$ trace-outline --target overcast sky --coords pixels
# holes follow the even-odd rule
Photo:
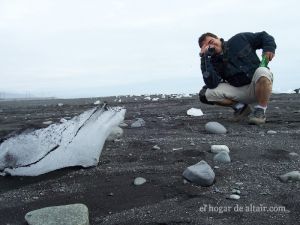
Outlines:
[[[271,0],[205,0],[94,0],[0,0],[0,92],[7,92],[28,93],[39,96],[74,97],[102,96],[128,94],[159,93],[195,93],[199,91],[203,84],[202,76],[199,65],[199,48],[197,42],[199,36],[208,30],[227,40],[236,33],[248,31],[256,32],[265,30],[274,37],[278,47],[275,58],[270,64],[271,69],[274,74],[274,90],[282,92],[300,87],[299,57],[300,47],[299,13],[300,5],[298,0],[275,1]]]

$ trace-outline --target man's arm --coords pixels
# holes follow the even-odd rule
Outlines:
[[[213,89],[216,88],[221,81],[222,80],[220,76],[218,75],[213,66],[211,60],[211,56],[207,54],[202,54],[201,59],[201,68],[203,76],[203,79],[205,83],[209,89]]]
[[[266,55],[270,62],[271,61],[275,54],[276,44],[274,38],[266,32],[264,31],[260,32],[254,33],[244,33],[242,34],[249,42],[251,46],[255,49],[262,49],[264,54],[266,54]]]

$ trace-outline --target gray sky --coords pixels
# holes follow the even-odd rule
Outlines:
[[[208,1],[198,0],[106,0],[0,0],[0,91],[24,93],[41,96],[75,97],[101,96],[127,94],[160,93],[195,93],[199,91],[203,84],[202,76],[199,65],[198,47],[197,40],[202,33],[210,31],[227,40],[236,33],[248,31],[256,32],[265,30],[274,37],[278,46],[274,60],[269,64],[274,74],[274,90],[283,92],[300,87],[300,75],[298,67],[300,63],[299,1],[295,0],[276,1],[272,0],[212,0]]]

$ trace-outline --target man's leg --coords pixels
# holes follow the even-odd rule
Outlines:
[[[213,89],[208,89],[205,85],[202,89],[199,94],[199,98],[202,103],[207,104],[229,107],[233,108],[234,112],[234,116],[233,120],[235,121],[239,121],[250,114],[251,113],[251,109],[249,105],[245,103],[244,103],[247,97],[246,91],[247,89],[246,87],[240,88],[234,87],[230,85],[227,83],[221,83],[217,88]]]
[[[252,81],[253,83],[256,100],[258,104],[255,107],[254,111],[249,117],[249,123],[252,124],[259,125],[265,123],[266,119],[265,113],[267,108],[268,103],[272,92],[272,84],[273,76],[269,69],[261,67],[256,70]]]

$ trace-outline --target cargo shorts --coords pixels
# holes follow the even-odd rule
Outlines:
[[[273,84],[273,75],[271,71],[267,68],[265,67],[260,67],[258,68],[257,68],[253,76],[252,80],[250,84],[239,87],[235,87],[227,83],[220,83],[216,88],[212,89],[207,89],[205,93],[205,96],[209,103],[210,102],[220,102],[225,99],[230,99],[239,102],[249,104],[253,103],[257,103],[257,100],[255,94],[255,86],[260,77],[264,77],[268,78]]]

